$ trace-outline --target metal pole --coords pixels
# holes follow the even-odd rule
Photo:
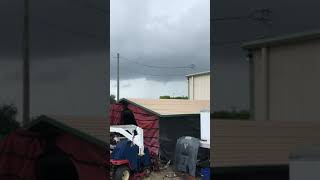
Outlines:
[[[22,114],[23,118],[23,124],[25,124],[29,122],[30,110],[30,89],[29,85],[30,81],[29,76],[29,40],[30,36],[29,27],[29,0],[24,0],[24,23],[23,42],[23,110]]]
[[[119,83],[119,68],[120,70],[119,65],[119,60],[120,56],[118,52],[117,55],[117,102],[119,102],[119,94],[120,96],[119,91],[119,86],[120,88]]]

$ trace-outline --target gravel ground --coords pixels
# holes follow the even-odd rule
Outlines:
[[[158,172],[152,172],[150,176],[142,179],[145,180],[197,180],[201,178],[197,178],[187,175],[188,174],[177,173],[172,170],[173,169],[169,167],[168,169],[162,170]]]

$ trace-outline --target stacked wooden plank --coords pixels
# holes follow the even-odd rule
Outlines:
[[[299,145],[314,144],[320,144],[320,123],[314,122],[292,122],[270,121],[260,121],[238,120],[226,120],[212,119],[211,128],[211,162],[213,167],[228,167],[251,166],[280,165],[287,165],[290,153]]]

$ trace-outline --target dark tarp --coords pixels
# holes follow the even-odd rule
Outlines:
[[[22,130],[17,130],[2,140],[0,144],[0,179],[11,180],[35,180],[35,162],[42,153],[44,145],[44,140],[36,133],[31,132]]]
[[[19,129],[8,136],[0,143],[0,179],[13,180],[34,180],[36,172],[35,168],[39,159],[47,149],[45,136],[39,133],[28,130]],[[78,174],[79,180],[104,179],[109,179],[109,174],[107,170],[106,159],[106,150],[91,143],[87,142],[67,133],[61,133],[55,137],[55,145],[65,153],[69,159],[71,159],[75,166]]]
[[[139,148],[137,145],[133,145],[132,147],[132,141],[128,140],[124,140],[120,142],[119,142],[116,147],[113,151],[111,156],[113,160],[128,160],[130,164],[130,168],[134,171],[137,172],[141,171],[144,167],[149,167],[151,166],[151,162],[149,153],[148,148],[145,148],[144,151],[144,156],[139,156]]]
[[[109,175],[107,171],[106,165],[105,163],[107,159],[107,153],[108,155],[107,149],[102,149],[102,148],[85,141],[78,140],[77,138],[68,134],[63,134],[58,136],[56,140],[56,145],[69,155],[74,163],[79,174],[79,180],[85,180],[98,179],[105,180],[109,179]]]
[[[159,122],[160,132],[160,152],[161,158],[168,161],[169,160],[174,160],[174,156],[175,148],[177,141],[180,137],[187,136],[195,137],[196,138],[200,138],[200,115],[185,115],[183,116],[175,116],[161,117]]]
[[[55,179],[64,180],[77,180],[79,179],[79,175],[75,166],[71,159],[67,154],[58,147],[57,147],[55,143],[47,143],[47,147],[45,149],[43,154],[37,159],[35,167],[36,177],[37,180],[57,180]]]
[[[121,118],[123,122],[124,125],[136,125],[137,127],[137,121],[136,123],[135,117],[133,113],[128,107],[128,103],[124,102],[123,103],[123,109]]]

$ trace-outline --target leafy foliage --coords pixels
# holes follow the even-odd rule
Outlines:
[[[241,110],[243,111],[218,111],[213,113],[213,118],[222,119],[250,119],[250,112],[245,110]]]
[[[173,97],[165,95],[164,96],[160,96],[160,99],[188,99],[188,96],[181,96]]]
[[[15,106],[11,105],[1,105],[0,108],[0,137],[3,136],[4,136],[11,132],[20,126],[20,124],[16,121],[17,109]]]
[[[112,104],[116,103],[116,99],[115,95],[111,94],[110,97],[110,104]]]

